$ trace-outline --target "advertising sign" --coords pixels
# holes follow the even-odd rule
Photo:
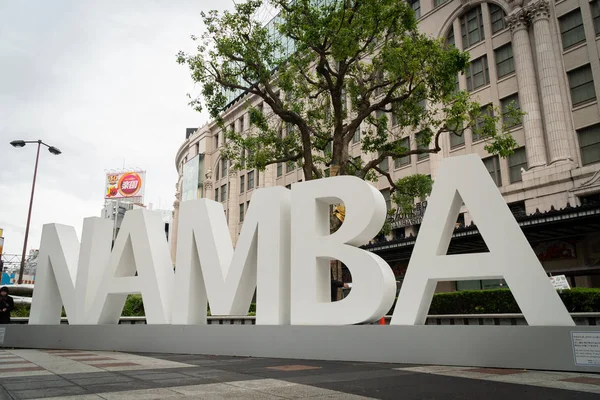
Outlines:
[[[203,196],[199,196],[198,189],[202,187],[202,178],[204,173],[203,162],[204,155],[202,154],[193,158],[183,165],[183,171],[182,196],[182,201],[193,200]]]
[[[143,193],[145,176],[145,171],[132,171],[130,172],[111,172],[107,173],[106,180],[105,199],[118,199],[125,198],[142,197]]]

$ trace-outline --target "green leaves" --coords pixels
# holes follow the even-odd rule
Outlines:
[[[191,38],[198,44],[195,54],[177,53],[177,62],[188,66],[193,80],[201,86],[202,97],[191,99],[190,104],[199,111],[205,109],[218,121],[228,140],[223,152],[236,168],[264,168],[273,163],[299,162],[307,180],[320,177],[328,165],[339,165],[341,174],[350,174],[366,179],[379,180],[377,168],[383,157],[398,159],[414,154],[440,152],[444,136],[453,132],[460,136],[469,130],[486,141],[486,151],[506,157],[517,144],[509,133],[516,120],[522,116],[517,109],[482,113],[481,105],[470,99],[469,93],[457,90],[457,78],[468,66],[469,54],[419,32],[413,11],[407,2],[394,0],[251,0],[235,5],[234,11],[221,13],[212,11],[201,14],[206,29],[203,35]],[[396,182],[383,170],[396,194],[393,199],[402,207],[410,205],[410,198],[427,196],[427,182],[421,177]],[[252,130],[237,133],[226,127],[220,119],[224,108],[237,98],[252,124]],[[352,159],[348,149],[357,128],[361,133],[361,152],[381,155],[372,161],[365,162]],[[265,26],[253,17],[266,1],[280,14]]]

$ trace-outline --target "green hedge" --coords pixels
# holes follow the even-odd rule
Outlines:
[[[429,311],[429,315],[468,314],[487,314],[520,313],[520,310],[512,294],[509,289],[462,291],[435,294]],[[574,289],[558,291],[559,295],[569,312],[600,312],[600,289],[592,288],[574,288]],[[123,309],[122,316],[145,316],[144,309],[141,295],[129,295]],[[30,305],[16,305],[12,317],[29,317]],[[256,305],[252,303],[249,310],[249,315],[256,315]],[[393,314],[394,305],[388,314]],[[210,315],[210,309],[207,314]]]
[[[510,290],[508,289],[461,291],[435,294],[428,315],[469,314],[484,314],[519,313],[521,312]],[[573,288],[575,289],[557,291],[559,295],[569,312],[600,312],[600,289],[594,288]],[[392,307],[389,314],[393,313],[394,307]]]

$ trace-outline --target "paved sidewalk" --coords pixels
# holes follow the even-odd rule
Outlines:
[[[371,363],[268,359],[237,357],[185,355],[135,354],[110,352],[51,350],[6,350],[0,352],[0,399],[131,399],[141,400],[150,399],[352,399],[508,399],[598,399],[600,392],[600,375],[588,374],[454,367],[400,365]]]

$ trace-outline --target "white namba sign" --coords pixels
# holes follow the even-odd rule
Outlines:
[[[207,302],[213,315],[246,315],[256,289],[257,325],[345,325],[377,321],[391,308],[395,295],[395,278],[388,264],[377,255],[359,248],[378,233],[387,214],[383,196],[370,184],[354,177],[344,176],[294,184],[291,190],[277,187],[255,190],[237,245],[234,251],[221,204],[207,199],[185,201],[180,206],[176,269],[174,273],[160,217],[149,210],[128,211],[111,252],[112,222],[98,218],[85,218],[80,244],[73,227],[55,224],[44,225],[38,261],[38,271],[29,324],[59,324],[63,304],[70,324],[118,324],[127,294],[142,293],[148,324],[206,324]],[[529,244],[480,159],[475,155],[448,158],[442,162],[391,322],[395,325],[424,325],[437,281],[505,278],[529,325],[570,326],[574,324]],[[463,200],[489,249],[489,253],[446,255],[450,240]],[[341,260],[352,274],[353,284],[350,294],[341,301],[331,303],[329,261],[333,259]],[[343,226],[331,235],[329,231],[329,204],[345,203],[347,213]]]

